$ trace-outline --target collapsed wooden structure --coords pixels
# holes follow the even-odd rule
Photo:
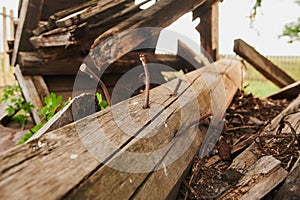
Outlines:
[[[175,0],[154,1],[154,5],[144,10],[140,7],[151,1],[147,0],[136,4],[134,0],[126,1],[115,1],[77,0],[73,1],[61,0],[54,1],[46,0],[28,0],[20,2],[19,13],[20,18],[18,22],[14,44],[11,56],[11,64],[16,67],[16,76],[23,89],[26,100],[32,102],[37,110],[42,107],[43,97],[52,91],[66,99],[72,96],[73,85],[80,66],[90,52],[91,46],[97,38],[103,38],[109,35],[114,35],[132,29],[146,27],[156,27],[163,28],[169,25],[186,13],[192,11],[194,19],[200,16],[201,22],[197,28],[201,36],[201,41],[204,48],[215,61],[218,55],[218,0],[193,0],[186,2]],[[177,70],[182,69],[189,71],[194,67],[180,56],[155,54],[153,49],[142,49],[138,52],[130,52],[131,48],[146,44],[156,45],[158,34],[149,38],[145,37],[138,40],[132,36],[136,40],[130,44],[130,40],[110,41],[117,44],[119,49],[126,47],[129,51],[120,52],[105,71],[102,78],[110,91],[123,73],[140,64],[137,56],[141,53],[146,54],[150,62],[164,64]],[[80,76],[86,76],[85,84],[81,87],[81,91],[89,91],[90,87],[95,81],[80,72]],[[34,113],[34,121],[39,122],[38,114]],[[109,57],[109,51],[100,51]],[[188,49],[178,49],[183,52],[191,50]],[[104,63],[96,63],[100,66]]]
[[[143,96],[137,95],[101,112],[96,113],[83,111],[87,107],[79,105],[86,103],[89,109],[94,107],[94,95],[83,95],[74,100],[51,120],[27,143],[0,154],[0,199],[25,198],[38,199],[42,198],[69,199],[77,198],[98,199],[160,199],[175,198],[178,192],[178,188],[200,146],[208,136],[205,127],[198,128],[194,124],[192,111],[199,109],[200,116],[211,112],[210,108],[214,106],[217,111],[214,116],[217,120],[221,120],[236,91],[241,85],[244,67],[240,60],[219,60],[213,64],[194,71],[151,90],[151,104],[150,111],[142,108]],[[200,17],[201,21],[197,28],[201,35],[201,44],[214,61],[218,58],[218,45],[217,16],[218,0],[190,0],[184,3],[178,0],[160,0],[148,9],[143,10],[139,7],[149,1],[145,1],[136,5],[134,1],[59,0],[55,1],[45,0],[22,0],[19,12],[20,19],[18,23],[14,45],[11,56],[11,63],[16,66],[15,74],[27,100],[36,105],[33,114],[34,119],[38,124],[39,118],[37,111],[43,105],[42,99],[52,91],[67,98],[72,95],[74,82],[80,65],[89,61],[84,58],[94,56],[94,71],[106,64],[106,57],[113,58],[101,78],[111,91],[120,77],[134,66],[140,65],[138,58],[139,54],[146,54],[149,62],[164,64],[178,70],[192,71],[195,66],[205,65],[195,58],[195,54],[184,44],[179,42],[178,52],[191,59],[187,61],[180,56],[157,54],[151,49],[131,50],[140,46],[155,46],[158,32],[151,33],[145,37],[121,35],[116,39],[110,36],[132,29],[149,26],[166,27],[187,12],[193,11],[193,18]],[[289,174],[279,166],[280,162],[270,156],[262,157],[250,153],[256,148],[254,144],[247,150],[234,160],[229,170],[237,170],[243,178],[229,189],[220,197],[225,199],[243,190],[242,198],[260,198],[281,182]],[[243,42],[236,40],[235,51],[257,67],[263,67],[262,73],[282,87],[295,82],[282,71],[276,71],[275,76],[270,67],[270,63]],[[150,171],[138,173],[115,169],[112,164],[141,166],[138,160],[126,160],[125,152],[144,153],[151,158],[151,152],[165,146],[168,142],[172,144],[169,149],[158,157]],[[88,138],[89,145],[98,148],[104,142],[96,139],[102,132],[116,146],[99,162],[84,142],[83,138]],[[123,111],[125,107],[129,110],[128,116],[123,116],[123,120],[130,116],[133,121],[139,125],[139,129],[123,128],[118,120],[114,120],[114,110]],[[85,74],[78,73],[85,80],[76,93],[92,91],[90,87],[96,83]],[[170,165],[165,164],[174,151],[181,155]],[[256,190],[271,179],[276,180],[263,190]],[[191,139],[187,149],[180,153],[180,149],[187,139]],[[81,109],[79,116],[75,117],[73,109]],[[276,128],[277,123],[272,123],[265,129]],[[181,118],[185,114],[188,120],[182,124]],[[295,109],[299,110],[299,99],[291,107],[296,105]],[[296,124],[297,117],[291,117],[291,123]],[[245,161],[245,154],[252,158]],[[283,92],[292,90],[284,87]],[[294,90],[300,83],[294,83]],[[119,50],[113,53],[110,48]],[[40,170],[39,174],[31,169]],[[153,126],[156,132],[153,136]],[[242,162],[247,165],[239,166]]]
[[[0,154],[0,199],[7,199],[23,198],[38,199],[43,198],[58,199],[165,199],[169,198],[174,199],[177,195],[179,186],[191,163],[205,137],[206,129],[198,130],[199,114],[204,115],[213,109],[216,121],[221,120],[237,89],[241,85],[244,67],[240,60],[220,60],[213,64],[189,73],[151,90],[151,111],[142,108],[143,94],[133,97],[101,112],[96,113],[59,129],[47,133],[27,143]],[[122,115],[124,107],[128,107],[128,115],[132,121],[138,125],[140,131],[128,126],[127,121],[119,121],[115,119],[114,112],[119,111],[118,115]],[[103,162],[97,161],[92,149],[87,148],[85,141],[100,150],[105,156]],[[106,155],[105,140],[98,140],[103,133],[111,142],[113,150]],[[126,152],[144,153],[144,161],[140,160],[138,155],[136,160],[128,160]],[[164,147],[168,147],[164,153],[155,156],[155,152]],[[148,165],[152,170],[140,171],[139,167],[143,167]],[[174,162],[168,163],[169,159],[173,160],[174,154],[178,155]],[[138,171],[125,171],[125,167],[137,170]],[[122,166],[124,170],[119,170],[114,166]],[[157,160],[152,163],[153,155]],[[176,95],[169,95],[174,93],[176,89]],[[192,108],[194,114],[190,113]],[[127,116],[118,116],[123,118]],[[199,113],[195,111],[199,109]]]

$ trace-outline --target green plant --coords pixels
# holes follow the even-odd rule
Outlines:
[[[19,123],[23,129],[25,125],[28,120],[28,117],[33,107],[33,105],[29,102],[25,102],[25,101],[21,94],[21,88],[18,86],[6,86],[8,87],[4,87],[2,96],[0,100],[0,103],[10,100],[10,103],[6,109],[7,113],[7,117],[12,117],[12,121]]]
[[[62,96],[58,96],[58,98],[55,93],[51,93],[49,97],[45,97],[44,99],[45,105],[39,112],[39,113],[42,117],[41,118],[41,122],[42,123],[38,124],[31,129],[30,129],[28,133],[24,135],[18,143],[18,144],[22,144],[24,143],[31,137],[41,128],[42,128],[44,124],[48,121],[60,110],[66,105],[70,102],[70,98],[68,101],[64,102],[62,100]]]
[[[278,37],[282,37],[284,36],[289,37],[289,43],[296,42],[296,41],[300,41],[300,16],[297,20],[297,21],[289,23],[284,26],[283,33]],[[250,23],[251,27],[255,19],[257,13],[257,9],[260,7],[262,7],[262,0],[256,0],[256,1],[252,9],[251,8],[250,18],[251,24]],[[300,7],[300,0],[295,0],[295,3],[299,5]]]
[[[98,105],[100,108],[100,110],[104,110],[107,106],[108,108],[108,102],[105,100],[103,100],[102,94],[101,94],[97,92],[96,95],[97,100],[98,104]]]

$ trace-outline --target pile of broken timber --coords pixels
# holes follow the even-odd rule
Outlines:
[[[157,2],[152,6],[144,10],[139,8],[150,0],[147,0],[137,5],[133,0],[129,1],[109,0],[98,1],[94,0],[60,0],[55,2],[48,0],[29,0],[20,2],[19,19],[16,31],[16,37],[12,51],[11,60],[12,65],[17,66],[16,71],[16,76],[23,90],[26,101],[32,102],[38,111],[43,103],[43,98],[52,92],[62,96],[65,100],[72,96],[74,82],[79,68],[82,63],[90,51],[90,48],[96,38],[102,38],[109,35],[114,35],[123,31],[144,27],[167,27],[187,12],[194,11],[194,18],[201,16],[207,18],[205,24],[199,31],[205,31],[211,40],[212,36],[209,32],[214,31],[214,39],[217,38],[216,24],[217,20],[217,12],[215,12],[214,18],[215,22],[211,22],[212,4],[217,9],[218,0],[192,0],[182,4],[181,0],[162,0]],[[127,48],[134,43],[136,49],[139,45],[149,44],[155,46],[157,39],[157,35],[150,38],[145,38],[139,41],[129,42],[128,40],[110,41],[111,43],[121,45],[116,49],[127,49],[129,50],[119,52],[114,61],[105,72],[103,80],[107,85],[108,89],[112,90],[115,84],[125,71],[135,66],[140,65],[137,55],[141,53],[146,53],[150,62],[164,64],[177,70],[182,69],[191,70],[193,66],[180,57],[173,55],[158,55],[153,53],[153,51],[141,52],[129,52],[133,49]],[[83,92],[89,92],[90,86],[95,82],[87,77],[85,83],[78,93]],[[101,55],[111,58],[111,48],[107,51],[101,51]],[[206,46],[208,49],[212,46],[216,48],[217,40],[212,45],[210,40]],[[37,112],[34,111],[34,119],[36,123],[40,122]],[[103,63],[97,61],[97,66],[101,66]],[[209,27],[208,30],[204,30],[203,27]],[[215,49],[213,53],[218,54]]]
[[[300,187],[299,183],[300,179],[300,155],[299,148],[296,147],[296,162],[292,162],[293,157],[288,157],[284,154],[288,152],[295,146],[299,146],[300,138],[300,124],[299,120],[300,116],[300,95],[292,103],[268,124],[256,135],[246,140],[244,143],[251,141],[252,143],[246,150],[241,153],[234,159],[229,167],[225,172],[225,176],[233,182],[228,188],[218,199],[246,199],[248,200],[261,199],[281,183],[283,183],[277,190],[273,196],[275,200],[284,199],[300,199]],[[294,163],[292,168],[289,172],[281,166],[281,161],[275,157],[286,157],[285,159],[288,160],[287,164],[290,165]],[[281,140],[280,145],[277,140]]]
[[[40,11],[44,17],[42,1],[37,1],[29,0],[22,3],[20,13],[27,13],[27,15],[21,16],[16,35],[18,36],[15,42],[12,58],[12,65],[19,64],[21,70],[24,75],[73,75],[77,73],[80,65],[89,52],[94,40],[99,36],[103,37],[109,35],[111,36],[124,31],[136,28],[149,27],[159,27],[163,28],[169,26],[181,16],[190,11],[197,10],[209,9],[211,5],[219,1],[192,0],[184,4],[178,0],[165,0],[156,2],[153,6],[144,10],[140,9],[140,7],[150,1],[147,0],[137,5],[132,1],[119,0],[89,1],[64,10],[61,10],[48,16],[47,21],[40,21],[38,16],[32,14]],[[143,41],[135,42],[136,47],[142,43],[153,44],[149,46],[155,46],[157,40],[157,36],[145,39]],[[169,61],[176,63],[181,59],[174,56],[169,56]],[[113,43],[120,42],[122,46],[126,47],[129,41],[125,40],[121,41],[112,41]],[[126,64],[130,66],[132,60],[132,55],[126,58],[131,58]],[[35,27],[27,27],[31,24],[36,24]],[[120,58],[132,49],[127,52],[122,52]],[[124,58],[122,62],[115,65],[124,64]],[[32,32],[28,35],[28,28]],[[157,59],[160,60],[164,59],[164,57]],[[27,44],[22,45],[22,41]],[[106,54],[109,52],[100,52]]]
[[[144,95],[139,95],[115,105],[108,109],[94,114],[56,130],[43,134],[39,138],[0,154],[0,199],[16,199],[23,198],[38,199],[42,198],[55,199],[163,199],[176,197],[180,184],[199,149],[201,143],[206,136],[204,131],[188,123],[194,120],[193,115],[198,122],[200,116],[194,116],[195,110],[199,109],[201,116],[213,110],[215,120],[221,120],[235,93],[241,85],[244,68],[242,62],[235,60],[220,60],[211,65],[194,71],[151,90],[150,97],[150,110],[142,108]],[[150,161],[153,151],[161,148],[172,142],[165,153],[160,155],[156,163],[144,163],[153,167],[153,171],[147,172],[133,173],[122,171],[109,167],[110,162],[121,166],[141,166],[140,160],[130,160],[128,164],[125,159],[119,159],[128,151],[132,152],[147,153]],[[80,136],[84,134],[84,138],[90,138],[91,145],[105,152],[102,148],[105,141],[98,141],[101,130],[113,145],[114,151],[106,156],[102,163],[95,159],[84,146]],[[114,118],[113,111],[121,111],[127,108],[132,121],[141,128],[135,132],[128,134]],[[175,151],[181,156],[169,165],[163,165]],[[182,152],[182,145],[190,139],[191,143],[186,150]],[[157,133],[153,136],[153,127]],[[146,136],[141,139],[137,136]],[[184,130],[178,135],[180,129]]]

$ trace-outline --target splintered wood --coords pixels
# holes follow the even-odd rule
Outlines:
[[[212,105],[217,106],[217,115],[223,116],[226,108],[230,103],[237,89],[241,85],[243,65],[239,60],[221,60],[211,65],[194,71],[180,78],[182,82],[178,87],[178,78],[151,90],[150,99],[150,109],[142,109],[143,95],[139,95],[115,105],[108,109],[91,115],[76,122],[51,132],[46,133],[39,138],[35,140],[0,154],[0,199],[18,199],[23,198],[38,199],[42,198],[55,199],[142,199],[162,199],[171,198],[177,195],[179,185],[194,157],[198,152],[205,133],[200,131],[196,126],[189,126],[189,121],[195,117],[198,121],[200,116],[210,111]],[[134,159],[130,159],[126,156],[129,152],[144,155],[140,158],[146,160],[146,163]],[[155,151],[161,148],[167,148],[165,152],[155,156]],[[180,155],[174,162],[168,163],[174,153]],[[113,151],[104,145],[108,139]],[[150,171],[143,171],[143,167],[153,167]],[[177,95],[170,95],[176,87]],[[134,123],[136,127],[129,127],[128,123]],[[100,150],[97,155],[93,154],[93,150]],[[105,140],[98,140],[103,133]],[[103,156],[100,163],[96,156]],[[127,109],[130,115],[124,114]],[[120,113],[116,117],[113,112]],[[117,170],[121,167],[125,170]],[[180,128],[184,129],[179,133]],[[190,145],[186,146],[189,140]],[[199,109],[199,113],[195,112]]]
[[[244,178],[239,179],[238,183],[232,186],[230,190],[226,191],[226,193],[222,195],[221,199],[226,199],[230,198],[237,199],[260,199],[264,196],[284,180],[288,173],[286,170],[290,168],[289,164],[283,168],[283,161],[290,155],[297,157],[299,156],[297,152],[295,156],[291,148],[297,144],[296,140],[294,144],[289,143],[286,147],[283,141],[285,137],[284,135],[280,135],[282,131],[291,135],[293,131],[299,133],[300,129],[299,123],[300,111],[300,96],[295,100],[282,112],[269,123],[255,138],[256,142],[254,143],[234,159],[227,171],[233,170],[241,174]],[[269,138],[263,146],[259,138],[268,135]],[[276,138],[279,138],[282,146],[279,147],[279,143],[275,146],[271,144],[276,142]],[[292,126],[284,126],[282,121],[286,121]],[[277,150],[279,149],[285,153],[283,156]],[[279,195],[279,196],[283,196],[282,191]],[[294,173],[292,169],[292,173]],[[292,194],[291,190],[290,194]]]

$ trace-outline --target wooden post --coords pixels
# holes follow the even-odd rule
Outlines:
[[[6,16],[6,7],[3,7],[3,38],[3,48],[4,52],[3,55],[3,59],[4,71],[3,71],[5,75],[3,76],[4,80],[4,85],[7,85],[9,82],[8,76],[6,75],[9,71],[10,66],[9,63],[9,57],[7,53],[8,52],[7,37],[7,26],[6,21],[7,23]]]
[[[211,58],[211,59],[215,61],[219,59],[218,44],[218,6],[219,2],[215,0],[211,0],[206,2],[200,6],[195,10],[193,14],[193,18],[200,17],[200,24],[195,28],[199,31],[200,35],[201,45],[202,47],[207,53]]]
[[[10,26],[11,40],[14,40],[14,35],[15,37],[14,31],[15,33],[14,20],[14,14],[13,10],[10,10]]]
[[[11,63],[13,66],[16,65],[19,50],[20,51],[27,51],[32,50],[34,49],[29,40],[29,39],[32,35],[31,31],[27,31],[32,30],[37,27],[39,21],[41,16],[43,4],[44,0],[23,0],[22,3],[19,18],[19,20],[16,32],[14,46],[12,57],[12,61]]]

